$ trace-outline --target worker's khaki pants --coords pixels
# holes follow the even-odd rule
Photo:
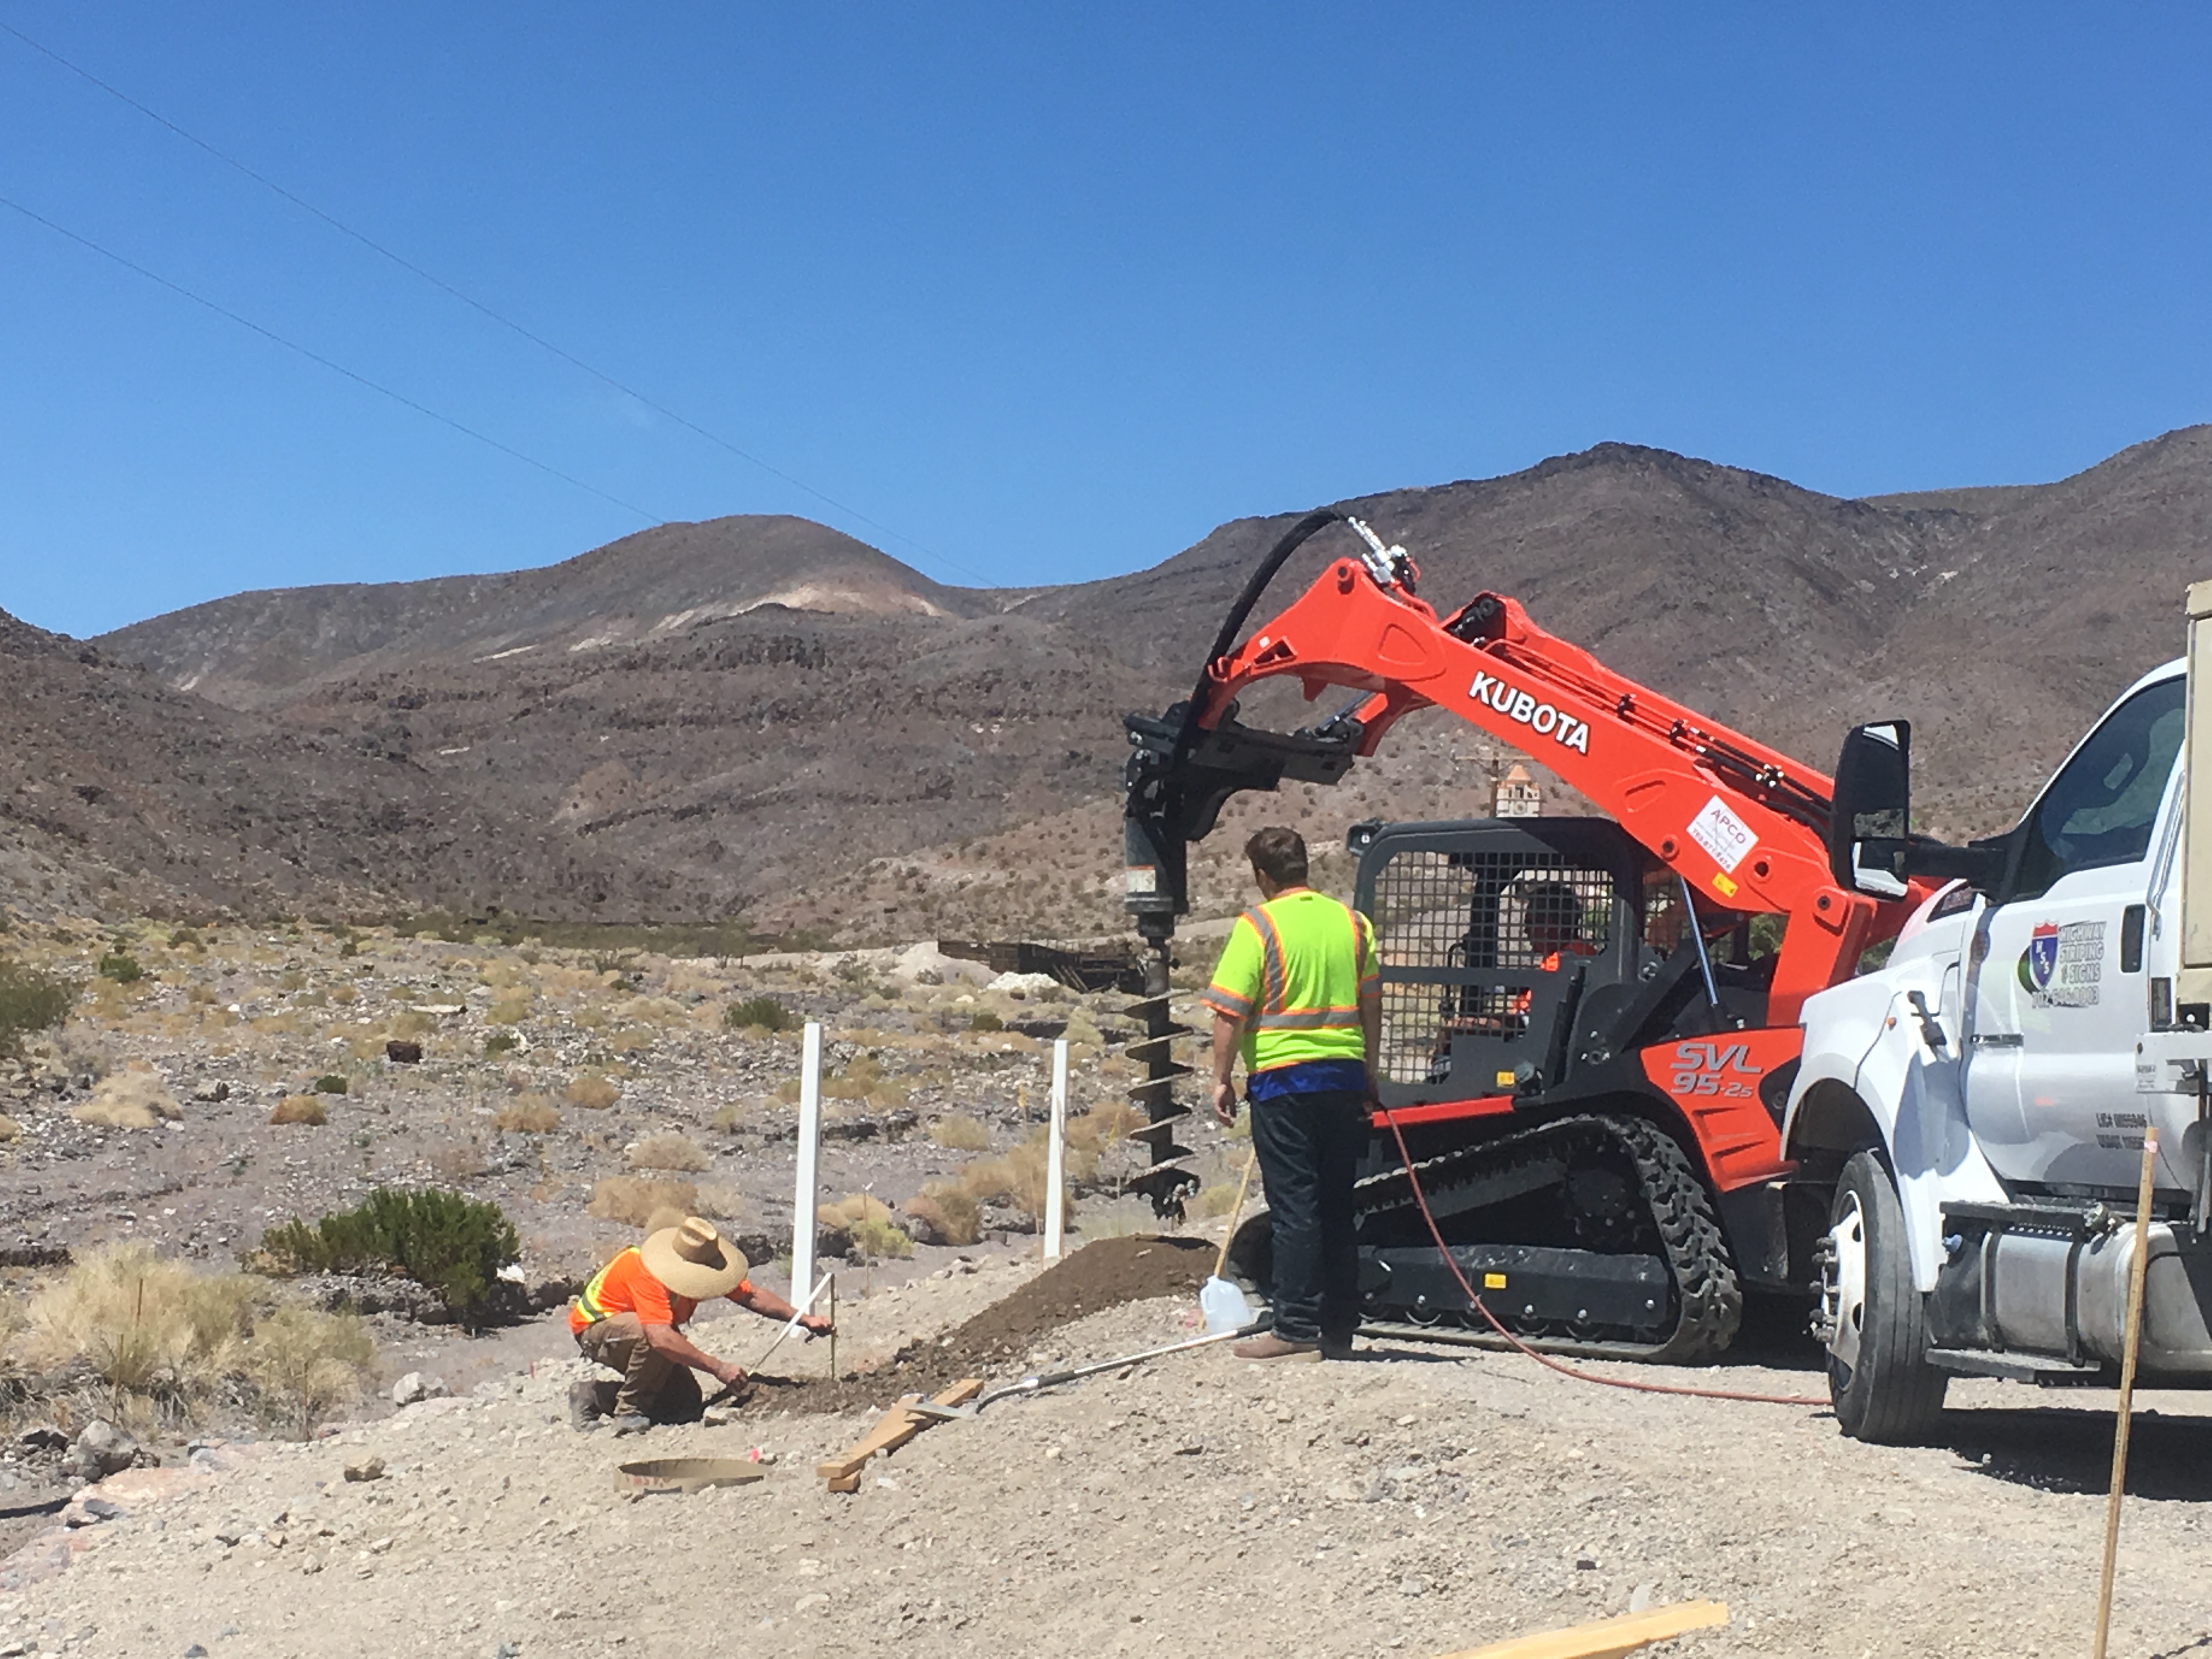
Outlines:
[[[586,1357],[621,1374],[622,1379],[609,1411],[614,1415],[641,1414],[658,1423],[690,1422],[699,1418],[703,1402],[698,1384],[689,1368],[661,1354],[646,1338],[642,1324],[635,1314],[620,1312],[587,1326],[576,1338]]]

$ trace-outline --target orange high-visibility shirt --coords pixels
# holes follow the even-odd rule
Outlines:
[[[637,1248],[632,1247],[623,1251],[588,1282],[582,1292],[572,1302],[568,1321],[573,1333],[580,1333],[601,1319],[620,1313],[634,1313],[642,1324],[683,1327],[699,1305],[695,1299],[672,1294],[648,1271]],[[750,1297],[754,1289],[746,1279],[727,1294],[733,1302]]]

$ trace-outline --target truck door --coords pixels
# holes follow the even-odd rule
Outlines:
[[[2178,677],[2146,686],[2115,708],[2054,777],[2017,830],[2000,902],[1985,912],[1973,944],[1966,1096],[1969,1119],[1998,1174],[2010,1182],[2068,1189],[2130,1188],[2138,1170],[2143,1109],[2134,1088],[2133,1042],[2147,1022],[2141,945],[2148,859],[2183,736],[2185,682]]]

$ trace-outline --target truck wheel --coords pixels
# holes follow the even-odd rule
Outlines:
[[[1938,1422],[1949,1378],[1925,1360],[1927,1340],[1922,1297],[1913,1284],[1902,1209],[1887,1167],[1872,1152],[1862,1152],[1847,1161],[1833,1197],[1823,1269],[1823,1322],[1827,1330],[1829,1392],[1839,1425],[1849,1437],[1875,1443],[1911,1444],[1929,1437]]]

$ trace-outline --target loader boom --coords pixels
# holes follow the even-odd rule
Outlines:
[[[1243,749],[1272,737],[1234,726],[1234,703],[1246,687],[1267,678],[1296,678],[1310,702],[1335,686],[1369,695],[1322,726],[1274,743],[1338,745],[1342,761],[1321,771],[1340,776],[1352,755],[1371,756],[1396,720],[1424,706],[1443,708],[1541,763],[1609,814],[1707,901],[1732,910],[1788,918],[1771,988],[1771,1018],[1793,1023],[1803,998],[1850,976],[1866,946],[1901,923],[1925,890],[1887,904],[1835,885],[1824,841],[1832,790],[1828,777],[1625,678],[1534,623],[1515,599],[1486,592],[1446,618],[1412,592],[1413,570],[1402,561],[1381,580],[1375,560],[1338,559],[1290,606],[1209,665],[1186,717],[1185,755],[1204,761],[1206,735],[1229,731]],[[1226,789],[1174,826],[1194,838],[1207,830]],[[1314,776],[1317,761],[1291,754],[1277,775]],[[1241,787],[1273,787],[1275,776],[1257,776]],[[1133,889],[1157,878],[1138,873]]]

